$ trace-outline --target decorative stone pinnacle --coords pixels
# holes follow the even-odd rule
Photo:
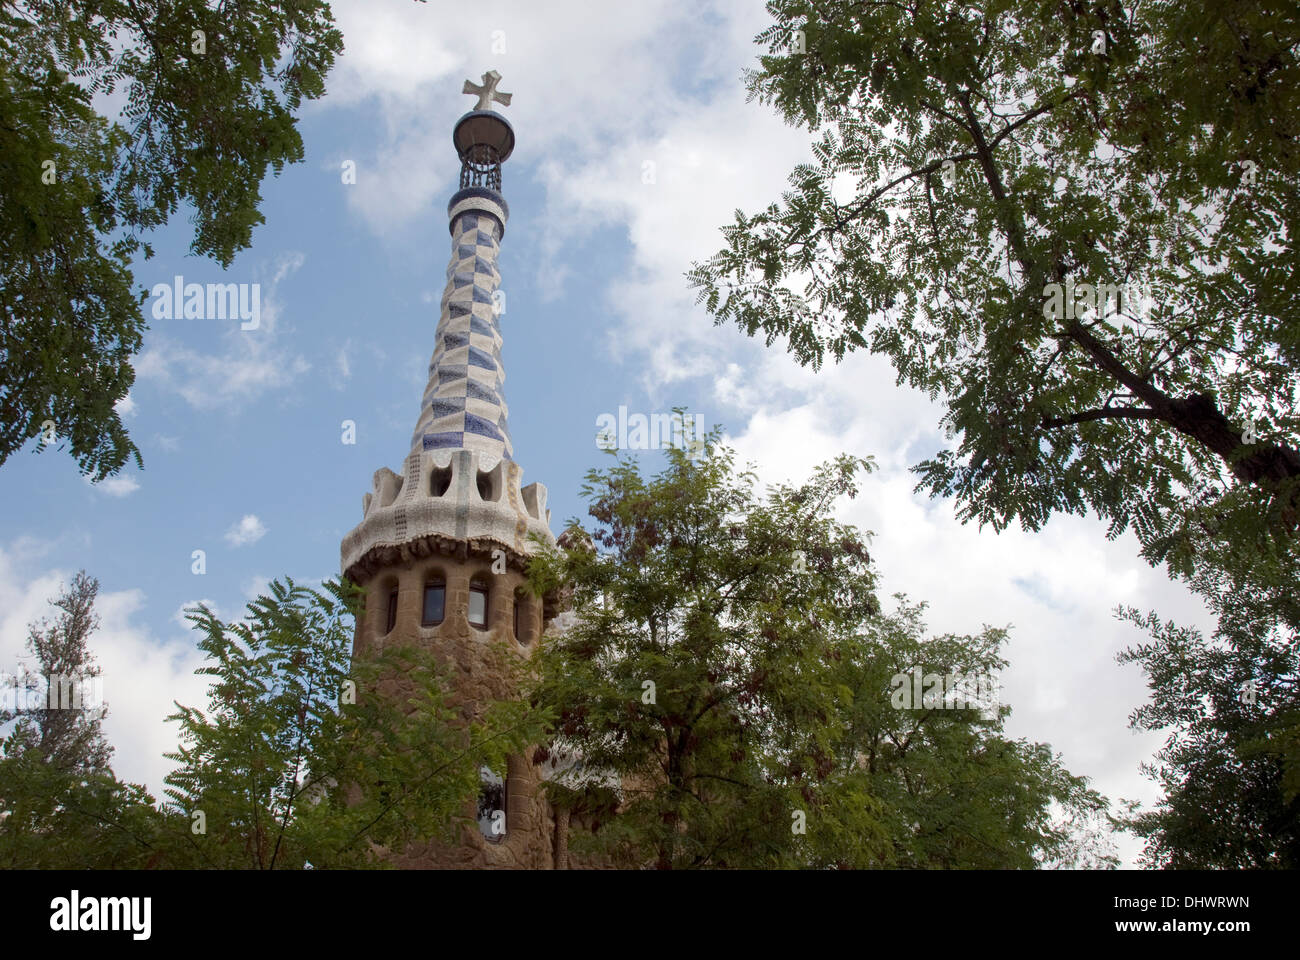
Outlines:
[[[475,95],[479,98],[475,109],[481,111],[490,110],[492,101],[498,102],[504,106],[510,106],[512,94],[497,91],[497,87],[502,78],[497,70],[490,70],[482,75],[482,85],[477,85],[468,79],[464,81],[463,94]]]

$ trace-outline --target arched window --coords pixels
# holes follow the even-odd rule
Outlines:
[[[522,592],[517,592],[514,597],[513,610],[513,633],[516,640],[520,645],[527,646],[531,640],[530,606],[527,599]]]
[[[394,628],[396,624],[399,592],[397,586],[393,585],[390,589],[388,597],[386,625],[385,633],[391,632]]]
[[[433,468],[431,471],[430,484],[430,492],[432,496],[439,497],[443,496],[449,488],[451,482],[452,474],[451,465],[444,469]]]
[[[487,581],[480,577],[476,577],[470,582],[468,619],[471,626],[486,630],[488,623],[488,595],[489,589]]]
[[[499,842],[506,837],[506,812],[507,794],[506,779],[484,765],[480,770],[480,789],[477,814],[478,823],[483,836],[491,842]]]
[[[431,577],[425,584],[424,591],[421,624],[425,626],[435,626],[443,622],[445,615],[445,581],[440,577]]]
[[[480,471],[477,476],[477,487],[481,500],[491,503],[494,499],[494,493],[492,481],[492,477],[490,473]]]

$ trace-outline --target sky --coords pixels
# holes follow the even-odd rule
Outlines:
[[[255,330],[232,319],[153,319],[136,361],[137,381],[120,409],[146,465],[92,486],[57,449],[17,453],[0,471],[0,497],[12,507],[0,517],[0,671],[21,666],[28,625],[80,568],[99,578],[102,626],[91,645],[101,665],[115,773],[161,794],[176,736],[172,703],[206,704],[197,640],[182,611],[202,600],[229,620],[274,577],[313,583],[339,574],[339,542],[356,523],[376,469],[400,470],[418,417],[450,249],[445,203],[459,184],[451,127],[474,103],[461,84],[496,68],[518,142],[502,184],[511,212],[498,264],[507,301],[500,322],[514,455],[529,482],[547,486],[553,531],[586,514],[578,490],[586,471],[608,462],[595,441],[601,414],[662,414],[680,406],[725,431],[725,442],[768,483],[800,481],[840,452],[875,457],[879,467],[837,517],[871,533],[882,598],[898,592],[926,602],[932,632],[976,633],[985,625],[1011,627],[1002,682],[1010,736],[1049,744],[1107,797],[1154,801],[1158,790],[1138,771],[1164,737],[1130,730],[1127,716],[1148,697],[1139,667],[1117,665],[1115,654],[1146,636],[1113,614],[1127,604],[1191,625],[1211,626],[1202,603],[1142,560],[1131,535],[1109,542],[1097,518],[1056,517],[1037,533],[962,525],[952,502],[915,493],[912,466],[946,448],[937,403],[897,383],[887,360],[860,354],[815,372],[731,327],[715,326],[683,278],[687,268],[723,247],[719,228],[778,199],[795,164],[811,160],[810,132],[786,126],[768,106],[747,102],[740,72],[757,65],[754,38],[771,20],[758,0],[650,0],[634,4],[480,2],[473,18],[448,4],[407,0],[336,0],[332,6],[347,47],[328,79],[328,94],[300,111],[306,158],[263,184],[265,223],[228,270],[187,253],[193,229],[182,215],[153,237],[157,256],[136,266],[137,284],[259,284],[261,313]],[[1141,841],[1115,837],[1125,863],[1133,864]]]

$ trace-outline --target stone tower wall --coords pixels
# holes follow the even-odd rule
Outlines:
[[[530,657],[537,648],[543,627],[543,601],[521,590],[525,611],[521,616],[521,631],[528,643],[520,643],[514,636],[513,601],[525,578],[514,564],[501,574],[493,574],[491,555],[461,557],[437,552],[386,567],[366,584],[366,613],[357,626],[353,657],[366,660],[390,647],[409,646],[432,651],[448,671],[451,682],[449,701],[467,720],[475,717],[488,702],[516,696],[500,656]],[[429,841],[390,855],[395,866],[406,868],[520,868],[547,869],[553,867],[554,827],[553,813],[540,788],[541,774],[527,757],[510,757],[506,777],[506,835],[500,840],[488,840],[474,823],[475,799],[467,800],[465,815],[472,821],[462,829],[461,842],[454,846]],[[446,583],[445,619],[439,626],[421,626],[424,586],[435,575]],[[470,580],[478,575],[489,585],[487,629],[474,628],[468,621]],[[389,595],[395,584],[398,590],[396,624],[386,632]]]

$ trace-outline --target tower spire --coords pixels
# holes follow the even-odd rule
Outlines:
[[[452,139],[461,161],[460,183],[447,208],[452,247],[428,379],[411,446],[398,474],[383,466],[373,474],[373,490],[362,497],[362,521],[342,539],[341,571],[365,590],[365,609],[357,619],[353,660],[375,659],[385,648],[409,646],[433,651],[448,666],[449,702],[468,723],[490,703],[519,696],[515,674],[500,658],[500,643],[520,657],[530,657],[558,608],[558,593],[537,597],[528,586],[526,567],[538,544],[554,546],[543,484],[521,486],[522,468],[514,459],[502,387],[498,253],[509,211],[501,190],[501,168],[516,142],[510,124],[489,107],[512,99],[496,90],[501,75],[489,70],[480,86],[466,81],[466,92],[478,97],[478,108],[460,117]],[[543,771],[526,755],[518,755],[494,771],[484,768],[478,802],[479,830],[468,829],[455,844],[426,837],[391,852],[397,866],[553,866],[555,817],[540,786]],[[402,696],[404,677],[386,677],[383,695]]]
[[[427,385],[412,442],[412,453],[441,449],[478,450],[485,460],[513,460],[507,408],[503,391],[505,375],[501,357],[502,340],[498,324],[503,304],[497,260],[509,209],[501,192],[501,166],[514,149],[515,137],[510,124],[490,107],[492,100],[508,106],[512,95],[496,91],[502,75],[492,69],[484,74],[482,86],[465,80],[464,92],[478,97],[478,107],[461,117],[453,130],[453,141],[461,161],[460,189],[448,204],[452,249]]]
[[[480,85],[465,80],[464,92],[478,98],[477,106],[455,122],[451,139],[461,161],[460,185],[447,205],[451,250],[427,380],[410,448],[400,476],[383,467],[375,474],[373,492],[365,497],[363,522],[343,540],[343,571],[362,579],[385,563],[389,547],[423,551],[422,540],[456,541],[490,551],[492,543],[503,546],[520,564],[531,549],[531,534],[553,543],[543,485],[520,486],[522,470],[514,459],[504,387],[499,320],[504,306],[497,260],[510,210],[501,191],[501,167],[514,151],[515,135],[510,123],[490,106],[510,104],[511,95],[497,90],[502,75],[489,69]]]

